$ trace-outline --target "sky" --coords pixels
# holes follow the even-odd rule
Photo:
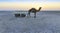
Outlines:
[[[42,7],[42,10],[60,10],[60,0],[0,0],[0,10],[28,10],[32,8],[36,8],[38,11],[39,7]]]

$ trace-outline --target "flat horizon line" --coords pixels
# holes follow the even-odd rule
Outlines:
[[[1,11],[16,11],[27,12],[29,10],[0,10]],[[60,11],[60,10],[40,10],[43,11]]]

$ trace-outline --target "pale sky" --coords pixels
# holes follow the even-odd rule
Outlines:
[[[28,10],[33,7],[37,9],[40,7],[42,7],[42,10],[60,10],[60,0],[0,0],[0,10]]]

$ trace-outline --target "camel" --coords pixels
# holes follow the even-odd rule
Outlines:
[[[39,12],[40,11],[42,7],[38,7],[40,8],[37,10],[34,8],[29,9],[28,13],[29,17],[31,12],[34,13],[34,18],[36,18],[36,12]]]

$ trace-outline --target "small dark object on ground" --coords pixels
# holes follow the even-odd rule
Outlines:
[[[15,14],[15,17],[20,17],[20,14]]]
[[[23,14],[15,14],[15,17],[25,17],[27,15]]]
[[[20,17],[25,17],[27,15],[23,14],[20,14]]]

